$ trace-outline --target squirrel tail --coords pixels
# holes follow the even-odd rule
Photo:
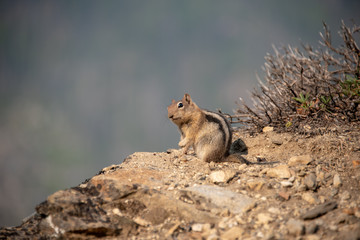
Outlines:
[[[230,155],[235,154],[246,155],[248,153],[248,149],[246,145],[243,140],[239,138],[239,139],[236,140],[231,144],[229,152]]]

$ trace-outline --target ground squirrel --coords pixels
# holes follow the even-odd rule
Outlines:
[[[240,139],[236,140],[232,145],[232,132],[230,124],[225,117],[221,114],[201,109],[193,102],[189,94],[186,93],[182,100],[176,101],[173,99],[171,104],[167,107],[169,119],[178,126],[181,134],[179,145],[182,149],[182,153],[186,154],[190,147],[193,147],[197,157],[207,162],[231,161],[240,162],[248,164],[268,164],[271,162],[251,162],[242,157],[240,154],[247,150],[245,143]]]

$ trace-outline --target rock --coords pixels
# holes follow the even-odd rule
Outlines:
[[[360,160],[353,160],[352,163],[354,168],[356,168],[360,166]]]
[[[273,214],[278,214],[276,215],[281,214],[281,210],[279,208],[271,207],[268,209],[268,213],[269,212]]]
[[[211,225],[207,223],[203,224],[202,225],[202,232],[201,237],[204,239],[212,239],[208,236],[214,235],[212,237],[218,236],[217,235],[217,230],[215,228],[211,228]],[[216,239],[218,238],[213,238]]]
[[[310,131],[312,129],[310,125],[307,124],[303,126],[304,129],[308,131]]]
[[[311,155],[302,155],[298,156],[294,156],[289,159],[288,164],[289,166],[306,165],[307,165],[313,161],[313,159]]]
[[[174,232],[175,231],[176,231],[181,224],[181,222],[177,220],[178,221],[175,221],[168,231],[164,234],[165,238],[168,239]]]
[[[354,212],[354,216],[358,218],[360,218],[360,208],[356,208]]]
[[[114,171],[120,168],[120,165],[111,165],[107,167],[106,167],[101,170],[102,173],[107,173],[111,171]]]
[[[255,201],[253,202],[247,206],[247,207],[243,209],[243,212],[248,212],[255,208],[257,205],[257,204]]]
[[[297,177],[303,177],[307,174],[306,173],[304,170],[300,170],[297,175],[299,176]]]
[[[276,145],[281,145],[283,144],[283,140],[281,139],[282,138],[276,135],[274,135],[270,137],[271,142]]]
[[[228,217],[224,217],[218,224],[218,228],[219,228],[223,230],[227,228],[228,228],[228,227],[227,221],[229,220]]]
[[[319,229],[319,225],[316,223],[312,223],[307,226],[306,227],[306,234],[312,234],[316,233]]]
[[[330,180],[332,176],[332,174],[330,173],[325,173],[324,179],[326,180]]]
[[[341,232],[338,239],[347,240],[359,240],[360,238],[360,224],[358,224],[354,226],[350,229],[346,229],[348,230]]]
[[[48,197],[47,201],[44,202],[37,206],[36,210],[43,218],[39,226],[39,231],[47,232],[51,235],[59,237],[71,238],[73,232],[81,232],[89,236],[108,237],[125,237],[130,233],[136,232],[138,224],[129,218],[124,216],[120,216],[120,211],[110,211],[113,209],[107,204],[110,203],[99,198],[100,194],[93,186],[88,185],[84,188],[74,188],[62,191],[59,191]],[[117,194],[111,196],[119,196],[119,193],[132,192],[137,191],[137,187],[124,185],[121,188],[119,184]],[[139,210],[144,208],[141,204],[138,204]],[[109,214],[105,215],[107,211]],[[106,211],[103,209],[109,209]]]
[[[223,217],[229,217],[231,215],[231,211],[230,213],[229,209],[225,208],[227,209],[225,209],[222,211],[221,211],[220,215]]]
[[[136,217],[133,219],[135,223],[139,224],[141,226],[148,226],[152,223],[148,221],[138,216],[139,217]]]
[[[217,183],[224,182],[226,181],[225,172],[223,171],[214,171],[216,172],[212,172],[209,177],[212,182]]]
[[[290,199],[290,193],[281,191],[278,193],[278,198],[279,196],[280,200],[286,200],[286,201]]]
[[[257,224],[265,224],[265,225],[273,221],[274,220],[272,216],[268,213],[259,213],[257,216]]]
[[[218,224],[218,226],[219,228],[224,230],[225,229],[231,228],[238,225],[238,223],[236,219],[235,218],[227,217],[223,217],[221,221]]]
[[[339,192],[339,189],[337,188],[332,188],[330,194],[331,198],[332,197],[336,196]]]
[[[225,183],[232,179],[236,174],[237,172],[233,170],[230,169],[225,171],[219,170],[221,171],[215,171],[211,173],[209,177],[211,182],[216,183]]]
[[[204,235],[203,239],[204,238],[208,240],[218,240],[220,239],[218,234],[216,230],[217,229],[212,229],[209,234],[202,234]]]
[[[323,215],[336,208],[337,208],[337,203],[335,202],[329,202],[322,204],[315,207],[311,209],[304,214],[302,215],[302,219],[307,220],[314,219]]]
[[[336,225],[344,223],[349,220],[348,214],[347,216],[345,213],[339,213],[341,214],[337,214],[335,218],[334,216],[332,223],[334,224],[338,224]]]
[[[175,149],[168,149],[167,148],[166,153],[170,154],[175,152]]]
[[[293,183],[289,181],[281,181],[280,183],[282,187],[292,187],[293,185]]]
[[[170,150],[166,153],[135,153],[121,164],[104,168],[95,176],[76,187],[57,192],[50,196],[36,208],[36,212],[27,218],[17,227],[0,227],[0,239],[123,239],[305,239],[347,239],[348,233],[353,232],[360,219],[359,194],[357,190],[360,178],[359,170],[352,169],[351,160],[358,159],[359,152],[346,151],[346,147],[351,144],[357,147],[358,136],[338,150],[338,139],[331,136],[316,136],[308,138],[301,135],[271,133],[252,135],[245,141],[249,146],[247,158],[251,159],[260,156],[271,160],[283,162],[295,153],[309,154],[319,160],[312,167],[300,162],[292,168],[286,164],[279,165],[247,165],[234,162],[214,162],[209,164],[201,161],[194,155],[192,149],[186,156],[187,161],[180,161],[180,150]],[[335,187],[334,180],[335,174],[341,175],[342,187]],[[274,136],[283,139],[282,146],[278,147],[274,145]],[[344,133],[345,142],[354,137]],[[329,204],[321,204],[333,198],[337,201]],[[234,134],[235,138],[247,136]],[[341,209],[332,211],[339,204]]]
[[[344,191],[340,196],[341,201],[343,202],[348,200],[351,199],[351,195],[348,191]]]
[[[238,213],[242,213],[243,211],[254,203],[254,200],[242,194],[231,191],[221,187],[208,185],[201,185],[199,186],[195,186],[187,188],[183,191],[189,196],[196,202],[205,203],[202,205],[210,209],[214,207],[215,208],[220,208],[224,209],[225,208],[236,214]]]
[[[352,208],[347,208],[343,209],[343,213],[350,215],[354,215],[355,217],[360,218],[360,207],[350,207]]]
[[[249,190],[253,190],[258,191],[262,189],[265,184],[265,181],[259,180],[250,180],[252,181],[247,181],[246,184]]]
[[[317,177],[317,182],[325,182],[326,178],[325,180],[325,173],[322,171],[317,171],[316,175]]]
[[[306,235],[305,238],[302,239],[306,240],[321,240],[321,237],[317,235],[313,234],[308,234],[310,235]]]
[[[242,171],[248,168],[248,165],[244,164],[241,164],[238,168],[239,171]]]
[[[265,236],[264,235],[261,231],[258,231],[256,235],[257,238],[260,239],[264,239]],[[268,226],[267,224],[266,226]]]
[[[295,176],[293,176],[289,178],[288,181],[292,183],[294,183],[295,179]]]
[[[320,202],[319,201],[313,193],[306,192],[302,194],[302,199],[306,201],[311,204],[315,204]]]
[[[163,223],[170,215],[168,211],[160,206],[157,206],[150,209],[144,215],[144,219],[150,222],[154,225],[157,225]]]
[[[192,231],[197,232],[202,232],[203,230],[203,224],[197,223],[193,224],[191,227]]]
[[[233,227],[224,232],[221,236],[221,239],[228,240],[232,240],[241,239],[242,234],[244,233],[244,229],[242,227],[236,226],[237,227]]]
[[[296,220],[291,218],[291,220],[290,218],[286,224],[286,227],[290,235],[297,236],[303,235],[305,232],[305,226],[303,222],[299,220]]]
[[[333,185],[336,189],[337,188],[341,187],[342,183],[341,179],[338,173],[337,172],[334,176],[333,181]]]
[[[301,183],[302,184],[299,184],[297,188],[297,192],[302,192],[307,190],[307,186],[305,184]]]
[[[344,213],[350,215],[354,215],[355,212],[355,208],[345,208],[341,211]]]
[[[283,179],[287,179],[291,177],[291,173],[290,170],[287,165],[279,165],[279,166],[272,168],[268,169],[266,173],[268,177],[279,178]]]
[[[316,176],[314,173],[311,173],[304,178],[304,183],[307,188],[307,189],[315,191],[317,187]]]
[[[267,132],[271,132],[275,129],[273,127],[267,126],[265,127],[264,127],[262,131],[265,133]]]

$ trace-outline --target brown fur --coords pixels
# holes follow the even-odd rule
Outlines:
[[[183,154],[186,154],[190,147],[192,147],[199,158],[207,162],[214,161],[220,161],[227,157],[228,153],[227,141],[231,141],[231,139],[225,139],[231,137],[231,131],[227,122],[220,115],[200,109],[192,100],[189,94],[185,94],[181,101],[172,100],[172,102],[168,107],[168,116],[172,122],[174,122],[179,128],[181,135],[179,145],[183,150]],[[223,132],[225,127],[229,133],[227,135]],[[209,121],[209,116],[215,120],[217,121]],[[219,126],[220,124],[226,126]]]
[[[179,145],[183,150],[182,154],[186,154],[190,147],[192,147],[199,158],[206,162],[212,162],[225,161],[249,164],[255,164],[264,165],[278,163],[276,162],[250,162],[241,156],[247,149],[245,144],[240,138],[231,144],[232,136],[231,128],[229,123],[222,115],[199,108],[192,100],[189,94],[185,94],[182,100],[176,101],[174,99],[167,109],[169,119],[177,125],[181,134]]]

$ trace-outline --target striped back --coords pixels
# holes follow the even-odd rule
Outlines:
[[[205,117],[208,122],[212,122],[216,123],[219,127],[222,134],[223,140],[226,150],[226,155],[230,154],[229,153],[230,148],[232,140],[232,133],[230,124],[224,116],[218,113],[206,110],[203,110],[204,114],[205,112]]]

